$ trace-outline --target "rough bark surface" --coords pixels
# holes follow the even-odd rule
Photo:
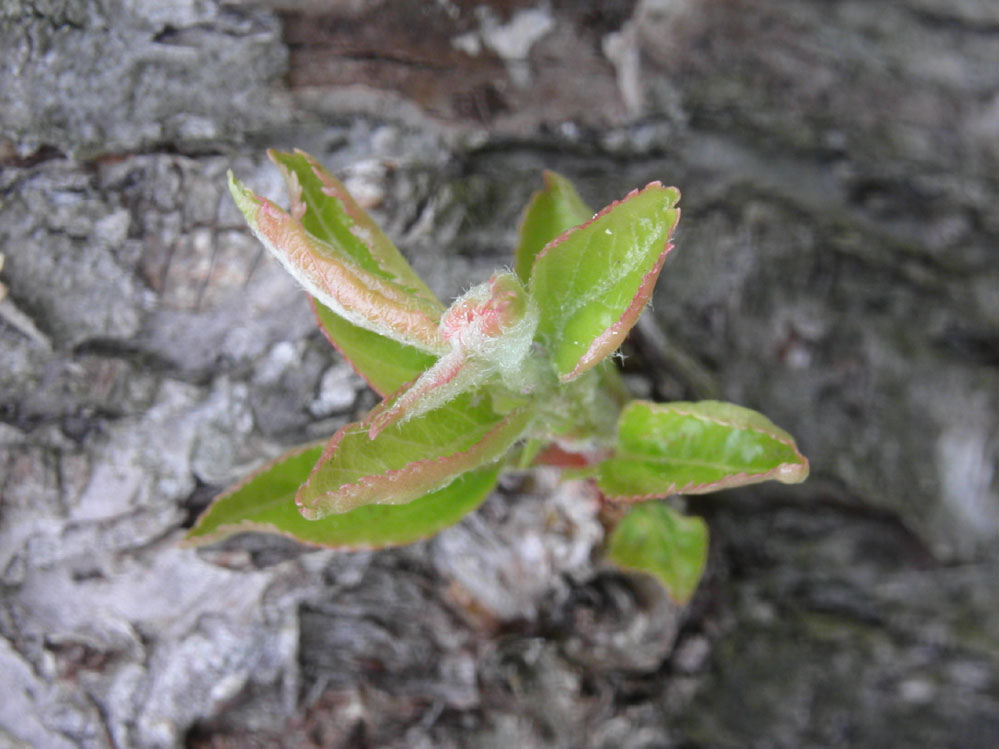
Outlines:
[[[650,0],[582,3],[492,0],[471,9],[461,3],[13,0],[0,10],[0,295],[0,747],[375,746],[379,747],[999,746],[999,112],[999,6],[989,0],[817,1]],[[603,532],[593,496],[545,471],[508,478],[478,513],[434,539],[400,550],[361,554],[310,550],[277,538],[243,536],[204,552],[178,549],[177,540],[215,492],[286,447],[329,434],[375,401],[316,330],[303,294],[252,240],[223,189],[227,167],[265,195],[283,200],[277,173],[262,159],[265,147],[304,147],[342,174],[440,295],[450,299],[509,260],[518,214],[544,167],[565,172],[596,207],[656,178],[683,189],[683,222],[652,309],[625,347],[627,376],[635,389],[664,399],[719,396],[763,411],[798,437],[814,477],[796,489],[757,487],[690,502],[712,525],[710,572],[690,607],[676,608],[649,580],[609,570],[598,561]]]

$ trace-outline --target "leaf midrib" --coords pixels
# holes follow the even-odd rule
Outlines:
[[[735,470],[743,472],[753,469],[750,464],[723,463],[694,459],[682,459],[644,455],[640,456],[632,454],[616,455],[614,459],[652,464],[658,466],[676,465],[716,469],[729,472]],[[762,469],[760,473],[774,470],[776,466]],[[780,461],[779,465],[786,461]]]

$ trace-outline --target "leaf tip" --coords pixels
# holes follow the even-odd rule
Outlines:
[[[198,528],[197,525],[187,531],[178,543],[178,547],[183,548],[195,548],[206,543],[197,532]]]
[[[248,189],[236,178],[232,169],[227,169],[227,181],[230,192],[237,201]]]
[[[575,190],[569,179],[559,173],[549,169],[546,169],[542,172],[543,192],[558,190]]]
[[[681,193],[679,189],[674,186],[666,186],[659,180],[654,180],[641,189],[632,192],[635,193],[644,192],[648,190],[655,190],[664,192],[668,198],[669,203],[668,208],[675,208],[681,197]]]
[[[255,193],[236,178],[231,169],[227,171],[228,186],[232,197],[238,208],[252,228],[255,225],[256,215],[263,203],[263,202]]]
[[[778,482],[786,484],[794,484],[801,483],[807,479],[810,471],[809,461],[802,456],[801,462],[791,463],[781,463],[774,471],[774,477]]]

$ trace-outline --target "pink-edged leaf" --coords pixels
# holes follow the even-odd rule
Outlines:
[[[621,412],[618,427],[618,439],[614,455],[601,463],[592,471],[602,492],[610,499],[617,501],[641,501],[677,494],[697,494],[770,480],[797,484],[808,477],[809,462],[798,450],[792,437],[759,413],[733,404],[711,401],[659,404],[635,400]]]
[[[574,379],[614,351],[623,340],[648,302],[667,253],[671,250],[670,237],[679,219],[679,191],[653,183],[605,208],[591,220],[570,230],[547,245],[537,256],[531,273],[530,291],[540,307],[539,338],[547,346],[558,376],[563,382]]]
[[[311,156],[300,150],[285,153],[271,148],[267,155],[279,168],[285,178],[290,199],[290,213],[299,220],[310,234],[340,249],[367,271],[375,275],[395,282],[443,311],[443,306],[415,272],[389,238],[353,198],[342,183]]]
[[[301,222],[279,208],[271,201],[259,197],[236,180],[230,171],[229,186],[234,199],[255,235],[309,293],[334,312],[353,324],[404,344],[434,354],[443,353],[446,349],[438,333],[439,307],[396,283],[367,271],[344,251],[319,239],[306,231]]]
[[[299,512],[295,502],[295,493],[321,455],[324,444],[320,443],[295,448],[249,475],[238,484],[219,495],[185,536],[184,545],[197,546],[213,543],[238,533],[251,532],[275,533],[312,545],[341,549],[371,549],[408,544],[428,537],[459,520],[483,501],[496,484],[500,466],[495,465],[466,473],[447,486],[404,505],[365,506],[344,514],[334,515],[315,521],[306,520]]]
[[[515,272],[526,285],[536,257],[547,244],[571,228],[589,220],[594,213],[584,202],[570,181],[557,173],[546,170],[543,175],[544,187],[533,195],[524,213],[519,230],[519,239],[515,255]]]
[[[439,408],[407,421],[387,426],[374,440],[369,437],[369,424],[352,423],[336,433],[327,445],[321,458],[295,498],[305,518],[316,519],[371,504],[404,504],[447,485],[461,474],[499,460],[524,433],[532,418],[529,409],[522,407],[501,415],[493,410],[491,398],[483,392],[466,392]]]
[[[560,378],[564,381],[573,379],[585,371],[599,363],[619,348],[638,319],[650,299],[667,254],[673,248],[673,244],[667,244],[656,260],[654,265],[643,277],[629,305],[620,315],[617,320],[591,340],[589,346],[577,361],[573,369],[566,374],[560,374]],[[585,327],[592,324],[589,320],[577,320],[566,327],[566,334],[575,335],[577,327],[585,332]]]
[[[363,268],[374,275],[393,281],[422,297],[443,313],[443,307],[413,270],[388,238],[358,204],[339,181],[313,158],[301,151],[291,153],[272,150],[267,153],[284,175],[289,195],[291,215],[300,221],[307,232],[333,246],[339,247]],[[384,397],[417,378],[434,363],[435,356],[349,322],[315,299],[310,297],[319,325],[328,339],[375,391]]]
[[[374,439],[382,431],[392,424],[419,416],[437,408],[473,386],[481,377],[484,366],[470,358],[463,349],[455,349],[439,359],[411,385],[403,389],[395,398],[386,401],[368,415],[366,422],[369,426],[369,438]]]

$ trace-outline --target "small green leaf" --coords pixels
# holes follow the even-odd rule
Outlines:
[[[310,234],[342,250],[368,272],[395,282],[439,307],[439,311],[443,312],[443,307],[431,291],[418,276],[389,238],[353,198],[342,183],[311,156],[300,150],[290,153],[270,149],[267,155],[281,170],[285,178],[290,200],[290,213],[299,219]]]
[[[404,504],[447,485],[462,473],[498,461],[526,430],[531,419],[530,410],[523,407],[502,415],[495,414],[488,394],[477,391],[463,394],[441,407],[407,421],[389,425],[372,440],[369,435],[369,422],[348,424],[333,436],[305,484],[299,490],[296,500],[303,515],[311,520],[334,513],[343,513],[368,504]]]
[[[660,581],[674,600],[681,604],[688,602],[697,587],[706,565],[708,548],[708,528],[701,518],[684,516],[661,502],[648,502],[631,507],[612,532],[608,548],[608,558],[621,567],[652,574]]]
[[[310,296],[318,323],[329,341],[380,396],[388,396],[414,380],[433,365],[436,359],[433,355],[352,324],[330,310]]]
[[[567,382],[595,365],[620,345],[648,302],[666,255],[673,246],[668,242],[681,213],[675,206],[679,198],[678,190],[654,183],[607,207],[590,221],[569,231],[546,246],[536,258],[531,275],[530,289],[540,308],[539,338],[547,345],[559,378]]]
[[[523,283],[527,284],[536,257],[547,244],[571,228],[583,223],[593,217],[593,212],[584,202],[570,181],[564,177],[552,171],[544,171],[544,188],[534,194],[525,210],[520,226],[518,247],[515,252],[515,271]]]
[[[313,545],[344,549],[365,549],[404,545],[426,538],[455,523],[478,506],[495,486],[500,466],[494,466],[466,473],[445,487],[404,505],[362,507],[350,512],[312,521],[303,518],[295,503],[295,493],[321,455],[322,444],[317,443],[292,450],[259,470],[216,498],[185,537],[185,545],[194,546],[212,543],[238,533],[254,531],[280,534]]]
[[[229,172],[229,186],[233,197],[254,234],[308,292],[337,314],[356,325],[432,354],[447,350],[437,333],[441,310],[439,303],[414,294],[410,289],[366,269],[339,246],[327,243],[306,231],[301,222],[268,200],[258,197]]]
[[[599,487],[610,500],[639,501],[678,493],[697,494],[774,479],[783,483],[799,483],[808,476],[809,462],[798,450],[792,437],[758,413],[729,403],[710,401],[658,404],[635,400],[623,410],[618,425],[618,440],[614,456],[600,464],[595,470]]]

